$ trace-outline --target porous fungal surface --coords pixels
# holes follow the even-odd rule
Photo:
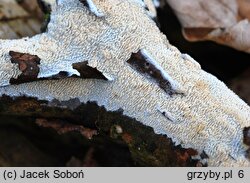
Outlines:
[[[170,45],[165,36],[161,33],[143,5],[139,0],[91,0],[96,8],[93,13],[91,8],[78,0],[60,0],[52,6],[51,20],[47,32],[30,38],[25,38],[18,40],[0,40],[0,82],[1,86],[8,85],[0,88],[0,95],[4,94],[13,97],[25,95],[48,101],[56,100],[65,101],[76,98],[82,102],[95,101],[99,106],[103,106],[110,111],[123,110],[123,114],[139,121],[148,126],[152,126],[156,134],[165,134],[177,144],[181,144],[185,148],[193,148],[202,154],[203,150],[208,156],[207,162],[209,166],[250,166],[250,162],[245,157],[246,147],[243,143],[243,128],[250,126],[250,107],[215,77],[202,70],[199,64],[186,54],[182,54],[174,47]],[[11,62],[10,51],[35,55],[40,58],[38,78],[49,77],[64,71],[70,75],[74,74],[79,75],[78,71],[73,68],[72,64],[87,61],[89,66],[98,69],[108,80],[95,79],[68,78],[64,79],[39,81],[17,85],[10,85],[10,79],[18,77],[21,73],[17,64]],[[95,12],[102,12],[102,17]]]

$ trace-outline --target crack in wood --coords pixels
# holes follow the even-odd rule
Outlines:
[[[98,9],[95,5],[93,1],[91,0],[79,0],[83,5],[89,9],[89,11],[98,17],[102,17],[103,15]]]
[[[38,78],[38,75],[40,70],[39,66],[40,62],[40,58],[38,56],[29,54],[27,53],[23,53],[11,51],[10,50],[9,54],[11,57],[11,63],[18,64],[19,69],[22,73],[19,75],[17,79],[15,78],[11,78],[10,80],[10,84],[18,84],[35,81],[38,80],[48,80],[52,79],[53,80],[66,78],[73,77],[79,77],[85,79],[90,79],[88,78],[95,79],[99,79],[108,80],[102,73],[95,68],[93,68],[87,65],[88,63],[87,61],[75,63],[72,64],[73,69],[76,69],[80,74],[80,76],[72,75],[72,76],[66,71],[61,71],[57,74],[54,75],[50,77],[42,78]]]
[[[160,88],[164,90],[167,94],[171,96],[174,94],[179,94],[172,86],[169,80],[166,79],[161,71],[154,65],[149,61],[147,59],[142,53],[141,50],[140,51],[136,53],[132,53],[131,57],[130,58],[127,62],[128,63],[132,66],[131,67],[147,78],[152,80],[157,83]]]
[[[73,64],[73,68],[77,70],[80,74],[81,79],[82,78],[86,78],[101,79],[107,80],[107,78],[99,71],[95,68],[93,68],[87,65],[88,63],[86,60],[85,62],[81,62],[75,63]]]

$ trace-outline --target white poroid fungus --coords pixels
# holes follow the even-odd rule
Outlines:
[[[74,73],[72,63],[87,61],[89,66],[97,69],[105,75],[113,79],[112,81],[89,79],[70,78],[54,81],[50,80],[0,87],[0,95],[17,96],[24,95],[50,101],[54,99],[61,101],[77,98],[83,103],[94,100],[99,106],[103,106],[109,111],[123,110],[123,114],[139,121],[148,126],[152,127],[157,134],[165,134],[182,147],[195,149],[200,153],[205,152],[209,157],[207,161],[209,166],[250,166],[249,160],[245,158],[246,147],[243,143],[243,128],[250,125],[250,107],[215,77],[197,67],[198,63],[183,55],[174,47],[169,44],[165,36],[159,30],[154,22],[147,14],[146,9],[135,0],[93,0],[94,5],[98,8],[98,12],[103,12],[104,17],[99,17],[89,11],[94,11],[83,5],[77,0],[65,0],[52,7],[51,19],[47,32],[30,38],[25,38],[18,40],[0,40],[0,86],[9,85],[10,78],[16,78],[20,73],[17,66],[10,62],[9,50],[38,56],[41,60],[39,78],[53,75],[63,71]],[[168,74],[166,78],[171,84],[178,83],[184,95],[176,94],[170,96],[155,83],[132,68],[126,61],[130,58],[132,53],[136,53],[140,50],[144,50],[163,72]],[[171,120],[162,115],[162,111],[166,111]]]

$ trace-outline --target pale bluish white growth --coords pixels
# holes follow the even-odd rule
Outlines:
[[[173,122],[179,122],[175,120],[177,120],[177,119],[172,117],[170,113],[168,111],[164,110],[162,110],[159,106],[158,110],[169,120]]]
[[[174,80],[172,78],[156,61],[150,56],[152,55],[149,55],[145,49],[141,49],[141,52],[147,61],[148,62],[153,65],[158,69],[163,77],[167,82],[168,80],[170,84],[172,88],[172,89],[179,93],[182,93],[183,92],[181,88],[180,84],[179,84]]]
[[[148,6],[148,13],[151,18],[156,18],[157,17],[157,13],[155,7],[155,6],[152,0],[144,0],[144,2],[146,6],[147,8]]]
[[[133,0],[136,2],[141,6],[145,8],[148,8],[148,15],[152,18],[156,18],[157,14],[154,4],[152,0]]]
[[[95,15],[100,17],[105,15],[100,11],[102,10],[98,9],[92,0],[86,0],[86,1],[88,4],[90,11],[95,14]]]
[[[55,3],[57,1],[55,0],[41,0],[44,1],[46,3],[50,4],[51,5]]]
[[[135,0],[133,1],[137,2],[140,6],[145,7],[145,5],[144,0]]]
[[[160,8],[160,0],[153,0],[153,2],[154,6],[158,8],[159,6]]]
[[[18,85],[0,87],[0,95],[19,96],[25,95],[48,101],[57,100],[64,101],[76,98],[85,103],[89,101],[96,102],[99,106],[103,106],[109,111],[123,110],[123,114],[137,120],[154,129],[155,133],[168,135],[176,144],[180,144],[185,148],[194,148],[200,153],[205,152],[209,157],[208,166],[250,166],[250,162],[245,157],[245,152],[247,148],[243,143],[243,135],[242,131],[244,127],[250,126],[250,107],[215,77],[202,70],[199,65],[190,57],[182,54],[174,47],[170,45],[166,38],[157,27],[153,20],[149,18],[144,8],[134,0],[95,0],[95,5],[103,11],[106,16],[99,18],[92,13],[77,0],[66,0],[52,10],[51,20],[48,26],[48,32],[26,39],[0,41],[0,62],[1,66],[0,85],[8,84],[8,79],[12,75],[19,76],[17,66],[10,63],[10,58],[8,54],[9,50],[37,55],[41,60],[39,77],[58,73],[60,71],[72,71],[72,63],[87,61],[89,66],[96,68],[106,76],[111,77],[112,81],[70,78],[54,81],[42,81]],[[127,62],[132,53],[136,53],[140,50],[144,50],[144,55],[148,57],[163,73],[167,73],[166,78],[173,83],[178,83],[185,95],[176,95],[170,96],[155,83],[145,77],[132,68]],[[167,119],[163,114],[164,110],[171,118]]]
[[[193,59],[190,55],[186,54],[181,54],[181,57],[185,60],[194,64],[197,68],[197,69],[201,69],[201,68],[200,64]]]

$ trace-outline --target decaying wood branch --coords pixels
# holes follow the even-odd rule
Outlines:
[[[249,20],[250,16],[249,12],[250,8],[250,2],[247,0],[208,0],[210,1],[202,0],[166,0],[168,4],[172,7],[175,13],[179,19],[183,27],[183,33],[185,38],[190,41],[210,40],[222,44],[230,46],[241,51],[250,52],[250,30],[250,24]]]
[[[243,130],[250,126],[250,107],[244,102],[215,77],[201,70],[200,65],[189,56],[181,53],[174,47],[169,44],[165,36],[158,29],[150,13],[143,2],[135,0],[89,0],[84,2],[77,0],[59,0],[57,4],[51,4],[52,10],[47,32],[35,36],[31,38],[25,38],[17,40],[0,40],[0,90],[1,100],[8,96],[0,110],[2,114],[7,113],[13,108],[8,107],[14,105],[18,110],[26,109],[27,115],[41,116],[41,110],[46,117],[46,109],[35,111],[27,109],[30,105],[24,101],[17,103],[21,96],[31,97],[26,100],[31,100],[38,109],[43,109],[43,105],[62,108],[67,108],[69,102],[76,101],[77,105],[70,105],[71,112],[77,110],[81,105],[89,107],[89,103],[95,102],[95,110],[105,110],[104,114],[116,114],[110,123],[115,124],[119,118],[119,123],[130,124],[127,128],[139,125],[134,132],[126,136],[122,139],[129,142],[133,139],[139,138],[136,142],[137,150],[131,152],[146,158],[141,152],[142,139],[146,138],[146,145],[151,141],[145,136],[153,135],[149,137],[156,143],[160,139],[160,143],[168,142],[163,145],[163,149],[173,147],[167,139],[171,139],[175,146],[180,145],[185,149],[185,161],[191,157],[200,161],[207,161],[208,166],[250,166],[250,162],[247,157],[248,147],[243,141]],[[24,73],[23,65],[27,66],[26,61],[18,59],[17,64],[10,61],[14,59],[12,52],[27,58],[39,58],[40,62],[33,68],[39,67],[39,72],[35,80],[33,72],[30,76],[30,81],[45,79],[47,81],[37,81],[28,83],[26,78],[21,85],[12,85],[11,80],[20,78]],[[82,75],[73,64],[87,62],[88,66],[102,74],[107,79],[90,79],[74,78]],[[56,81],[50,79],[63,72],[68,78],[60,78]],[[89,114],[79,111],[73,115],[81,118]],[[110,130],[110,125],[106,124],[102,127]],[[175,151],[171,151],[168,158],[173,155]],[[104,120],[106,116],[102,116],[99,120]],[[124,132],[125,125],[120,125]],[[64,113],[70,117],[72,113]],[[148,133],[144,128],[150,128]],[[204,154],[208,157],[203,160]],[[83,126],[90,127],[84,123]]]
[[[119,143],[125,143],[129,148],[135,162],[139,163],[139,165],[154,166],[206,166],[206,159],[199,161],[191,158],[199,153],[192,149],[184,149],[179,146],[175,146],[171,139],[164,136],[155,134],[152,128],[148,127],[133,119],[122,115],[122,111],[108,111],[103,107],[98,106],[95,102],[89,102],[85,104],[80,104],[76,101],[78,100],[65,102],[60,105],[60,101],[54,102],[56,101],[51,102],[39,100],[35,98],[25,97],[19,97],[14,99],[10,97],[4,96],[0,98],[0,115],[16,115],[26,117],[39,118],[35,121],[40,125],[54,128],[60,133],[72,130],[72,128],[76,129],[76,125],[82,129],[81,126],[88,127],[88,134],[96,134],[96,129],[100,135],[104,136],[103,141],[107,140],[110,138]],[[59,124],[59,121],[66,121],[71,122],[63,126]],[[76,102],[75,109],[69,109],[71,105]],[[97,136],[93,136],[94,140]]]

